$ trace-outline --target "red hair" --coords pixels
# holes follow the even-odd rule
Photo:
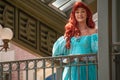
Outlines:
[[[77,25],[78,24],[76,19],[75,18],[75,11],[79,8],[84,8],[86,10],[87,16],[86,23],[89,28],[95,28],[95,24],[93,20],[92,19],[92,13],[88,7],[87,8],[87,4],[86,6],[83,2],[76,2],[73,7],[72,11],[70,15],[70,17],[67,24],[65,26],[65,34],[64,34],[66,38],[66,48],[68,48],[69,50],[70,46],[70,41],[71,37],[76,36],[80,36],[81,34],[81,33]]]

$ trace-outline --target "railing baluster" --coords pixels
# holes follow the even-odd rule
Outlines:
[[[37,61],[35,59],[34,64],[34,80],[37,80]]]
[[[45,75],[46,77],[45,72],[46,74],[45,70],[46,64],[45,63],[45,59],[43,59],[43,80],[45,80]]]
[[[71,58],[69,56],[69,65],[70,71],[69,75],[70,79],[71,80],[72,76],[71,75]]]
[[[54,60],[51,60],[51,64],[52,74],[52,80],[55,80],[54,71]]]
[[[25,67],[26,71],[26,80],[28,80],[28,64],[29,64],[27,60],[25,66],[26,64],[26,69]]]
[[[0,64],[0,80],[3,80],[4,76],[3,75],[3,66],[4,65]]]
[[[80,61],[79,63],[80,60],[78,56],[77,59],[77,64],[78,62],[77,66],[78,70],[78,74],[75,75],[78,75],[78,80],[80,80],[80,75],[79,77],[80,73],[80,69],[81,65],[79,65]]]
[[[62,75],[63,77],[62,73],[63,63],[63,58],[61,56],[60,61],[60,69],[59,67],[60,72],[59,70],[61,76],[60,79],[61,80],[62,80]]]
[[[9,63],[9,80],[12,80],[12,65],[11,64],[13,63]]]
[[[20,80],[20,64],[21,63],[17,62],[17,72],[18,80]]]
[[[86,65],[86,80],[88,80],[88,72],[89,68],[88,70],[89,62],[88,56],[84,58],[86,58],[86,62],[85,60],[86,64],[85,67]]]

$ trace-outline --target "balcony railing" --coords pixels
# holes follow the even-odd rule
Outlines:
[[[86,68],[86,80],[88,80],[88,70],[89,72],[88,67],[90,65],[95,65],[96,67],[98,66],[97,55],[98,54],[90,54],[86,55],[79,55],[67,56],[51,57],[46,57],[35,59],[26,60],[14,61],[4,62],[0,62],[0,80],[62,80],[62,74],[64,67],[68,67],[71,68],[71,66],[78,66],[76,67],[85,66]],[[71,76],[71,73],[67,74],[70,76]],[[74,61],[77,64],[73,64]],[[80,74],[79,70],[77,74]],[[97,69],[96,71],[98,71]]]

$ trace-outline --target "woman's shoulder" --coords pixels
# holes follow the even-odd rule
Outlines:
[[[65,39],[64,36],[61,36],[56,40],[60,41]]]
[[[91,39],[93,39],[93,41],[97,41],[98,39],[98,29],[96,28],[92,29],[91,30]]]
[[[60,43],[65,42],[65,37],[64,36],[60,36],[56,41],[55,43]]]
[[[98,32],[98,29],[96,28],[90,28],[89,30],[90,34],[94,34]]]

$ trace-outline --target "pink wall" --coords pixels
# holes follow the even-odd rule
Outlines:
[[[15,57],[15,60],[23,60],[32,59],[40,57],[35,55],[34,55],[30,53],[27,51],[26,51],[15,45],[11,44],[11,47],[10,48],[15,51],[15,55],[14,53]],[[18,77],[17,73],[18,74],[15,70],[15,72],[12,72],[12,80],[19,80],[17,79]],[[23,80],[23,72],[21,70],[19,77],[20,75],[20,80]],[[24,67],[24,65],[20,66],[23,67]],[[14,67],[15,69],[15,66]]]
[[[12,48],[15,52],[15,60],[20,60],[33,59],[39,57],[35,55],[30,53],[29,52],[24,50],[19,47],[12,44],[11,45],[11,50]]]

